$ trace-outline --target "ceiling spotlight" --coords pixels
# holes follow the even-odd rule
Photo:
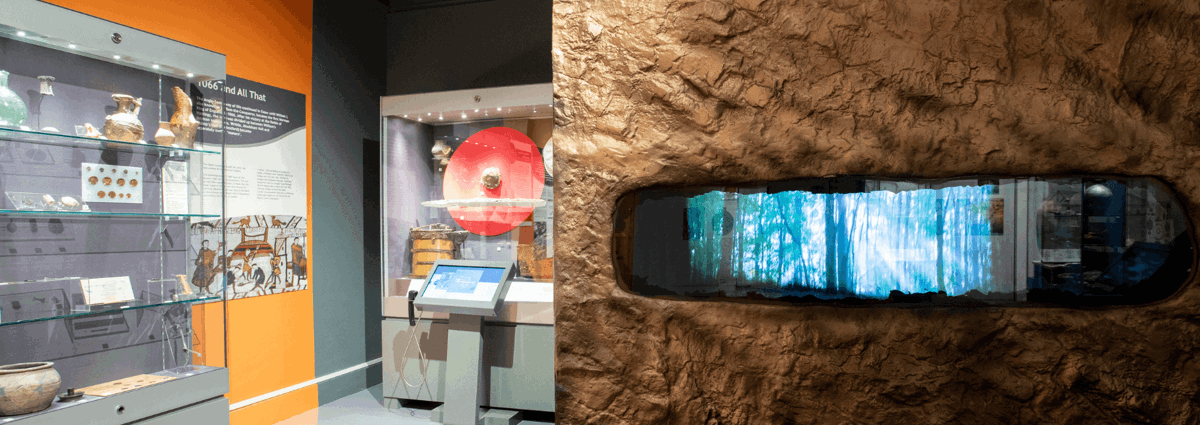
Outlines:
[[[154,69],[158,69],[161,67],[157,64],[153,64],[152,67]]]
[[[20,37],[25,37],[26,35],[27,34],[23,31],[19,31],[15,34]]]
[[[419,122],[423,121],[423,117],[418,117],[418,122]]]
[[[497,111],[502,111],[502,109],[503,108],[499,107],[498,106]]]
[[[461,116],[461,118],[466,119],[467,117],[467,116],[464,112]]]
[[[444,118],[444,117],[440,115],[439,118],[439,120],[443,120]]]
[[[427,116],[431,116],[432,115],[431,111],[430,113],[427,113]]]
[[[190,78],[194,77],[194,73],[189,73],[188,72],[187,77]]]
[[[113,59],[118,60],[122,59],[120,55],[115,55],[114,54]]]
[[[475,109],[474,112],[478,113],[479,111],[479,109]]]
[[[408,118],[408,115],[407,114],[402,117],[407,118]]]
[[[68,48],[72,49],[76,49],[77,47],[78,46],[74,44],[70,44],[69,43]]]

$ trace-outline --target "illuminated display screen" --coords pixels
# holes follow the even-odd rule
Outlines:
[[[879,180],[855,178],[819,179],[749,187],[708,189],[651,189],[628,195],[621,201],[615,238],[617,265],[626,287],[644,295],[751,297],[823,300],[852,298],[915,302],[961,297],[990,301],[1119,304],[1147,302],[1172,294],[1187,278],[1192,258],[1184,211],[1162,184],[1150,179],[1081,177],[1048,179]]]
[[[442,265],[437,267],[429,277],[429,282],[425,289],[423,296],[427,298],[437,299],[491,302],[497,290],[504,277],[504,268],[494,268]]]

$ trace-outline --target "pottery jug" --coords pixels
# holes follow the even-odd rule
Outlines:
[[[0,70],[0,125],[5,126],[18,127],[24,124],[28,116],[28,111],[24,102],[18,94],[8,88],[8,77],[10,73],[6,71]]]
[[[117,102],[118,110],[115,114],[107,116],[103,130],[104,135],[110,140],[137,143],[141,142],[144,132],[144,128],[138,117],[142,99],[122,94],[113,94],[112,98]]]
[[[59,374],[53,367],[53,362],[35,362],[0,366],[0,416],[9,416],[26,414],[40,411],[49,408],[61,384],[61,378]]]
[[[175,135],[174,145],[185,148],[193,148],[195,137],[199,124],[192,112],[193,103],[190,97],[181,88],[176,86],[173,90],[175,101],[175,110],[170,120],[171,126],[171,130]]]

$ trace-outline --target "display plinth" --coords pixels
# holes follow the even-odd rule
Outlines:
[[[480,383],[481,379],[482,338],[481,334],[483,318],[475,315],[451,314],[450,318],[448,339],[449,367],[447,371],[447,385],[449,390],[445,406],[444,423],[448,425],[477,425],[481,423],[479,411],[483,401]]]
[[[228,401],[223,395],[229,391],[229,369],[203,366],[188,366],[153,373],[152,375],[174,378],[170,380],[106,397],[85,395],[79,401],[65,402],[55,401],[47,410],[20,416],[0,417],[0,425],[48,425],[67,424],[118,425],[129,424],[176,410],[182,407],[205,403],[224,403],[226,410],[201,417],[188,417],[194,423],[220,425],[229,424]]]
[[[483,374],[483,340],[482,335],[483,317],[475,315],[455,314],[451,313],[449,322],[446,381],[447,389],[445,404],[435,409],[431,416],[434,421],[449,425],[517,425],[523,416],[520,412],[497,409],[487,409],[480,407],[485,400],[482,382]]]

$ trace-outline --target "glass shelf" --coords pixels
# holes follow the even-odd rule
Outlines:
[[[37,216],[72,216],[95,217],[118,217],[141,218],[165,218],[169,219],[176,218],[180,219],[191,218],[219,218],[222,216],[215,214],[177,214],[143,213],[109,212],[89,211],[51,211],[0,209],[0,215]]]
[[[7,319],[7,313],[0,309],[0,327],[21,324],[69,318],[75,318],[116,312],[128,310],[136,310],[149,308],[212,302],[222,300],[220,295],[211,295],[194,299],[175,301],[151,302],[141,300],[106,306],[93,306],[89,311],[73,311],[65,312],[61,310],[40,312],[35,314],[27,314],[35,317],[25,317],[18,319]]]
[[[100,149],[111,148],[139,153],[156,152],[162,153],[187,152],[218,155],[222,152],[207,150],[169,146],[163,146],[151,143],[134,143],[62,134],[50,133],[12,128],[0,127],[0,141],[10,141],[51,145],[58,146]]]

